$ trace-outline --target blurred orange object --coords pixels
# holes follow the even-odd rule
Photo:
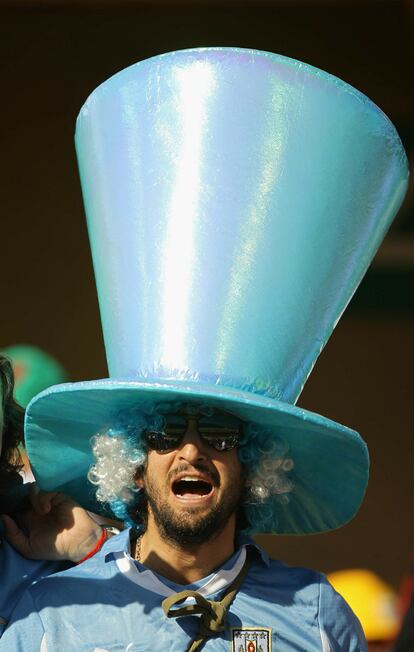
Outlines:
[[[337,592],[341,594],[348,603],[360,621],[368,642],[373,641],[389,641],[395,638],[398,633],[401,622],[398,605],[398,596],[396,591],[373,572],[366,569],[349,569],[331,573],[327,577]]]

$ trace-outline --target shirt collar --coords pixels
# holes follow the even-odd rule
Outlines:
[[[131,528],[127,528],[122,531],[117,535],[111,537],[104,545],[101,550],[99,554],[103,555],[105,562],[112,560],[114,553],[130,552],[130,536]]]
[[[245,546],[249,548],[255,552],[256,556],[260,557],[261,561],[268,567],[270,566],[270,558],[266,551],[260,546],[250,537],[247,535],[239,532],[236,536],[236,547],[237,549],[243,546]]]
[[[130,552],[130,538],[131,528],[127,528],[118,535],[111,537],[104,545],[101,552],[103,555],[106,562],[113,558],[113,553]],[[262,548],[250,537],[242,533],[238,533],[236,537],[236,549],[239,549],[244,546],[254,550],[257,555],[266,566],[270,566],[270,559],[266,551]]]

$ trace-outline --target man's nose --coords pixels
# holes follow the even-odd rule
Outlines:
[[[206,459],[207,455],[207,452],[205,448],[205,444],[199,435],[198,428],[198,419],[189,417],[188,420],[188,426],[179,448],[179,454],[180,458],[190,462]]]

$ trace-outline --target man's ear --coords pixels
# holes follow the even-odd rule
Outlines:
[[[144,487],[143,471],[142,469],[138,469],[135,476],[135,482],[136,486],[140,489],[143,489]]]

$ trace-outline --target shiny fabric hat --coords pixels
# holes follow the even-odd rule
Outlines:
[[[332,75],[286,57],[259,51],[230,48],[208,48],[180,51],[158,56],[128,67],[99,86],[89,97],[77,118],[76,143],[110,376],[106,379],[55,386],[38,395],[29,406],[26,419],[27,448],[40,487],[68,491],[84,505],[96,509],[93,487],[85,479],[91,460],[90,437],[115,421],[120,411],[145,402],[205,403],[265,428],[287,443],[294,466],[291,475],[294,486],[287,503],[280,502],[270,532],[304,534],[334,529],[353,518],[364,495],[368,474],[368,453],[357,432],[294,405],[317,358],[365,272],[405,194],[408,173],[405,154],[396,131],[385,115],[364,95]]]

